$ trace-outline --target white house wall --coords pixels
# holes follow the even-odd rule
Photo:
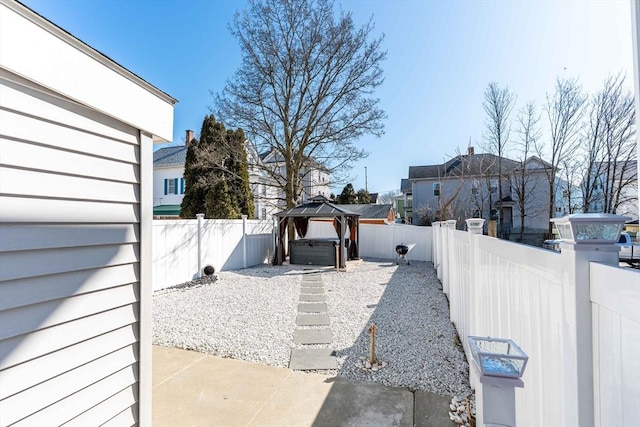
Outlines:
[[[184,197],[183,187],[181,183],[184,178],[184,166],[172,166],[170,167],[154,167],[153,178],[153,206],[164,205],[180,205]],[[165,179],[178,180],[177,194],[175,193],[165,194]]]
[[[58,425],[82,416],[97,425],[122,412],[128,413],[131,424],[138,421],[134,408],[138,394],[140,267],[140,168],[136,161],[140,157],[139,131],[58,96],[53,96],[45,89],[25,82],[5,71],[0,80],[0,156],[4,164],[0,169],[0,227],[1,243],[0,295],[0,412],[3,425],[15,423]],[[104,413],[103,402],[118,401],[120,406]]]
[[[60,425],[66,423],[80,425],[151,425],[151,306],[152,143],[171,138],[174,100],[14,0],[0,0],[0,425]]]

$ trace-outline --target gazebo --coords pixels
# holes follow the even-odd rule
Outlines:
[[[286,257],[284,241],[289,218],[293,218],[293,223],[300,240],[304,240],[308,230],[309,220],[313,218],[333,218],[333,223],[337,235],[338,257],[339,263],[338,268],[346,268],[347,253],[344,251],[346,228],[349,227],[350,232],[349,236],[348,259],[359,259],[359,214],[333,204],[326,197],[319,195],[313,198],[307,203],[275,213],[278,220],[275,264],[281,265]],[[313,247],[313,241],[308,246]],[[319,251],[321,245],[316,245]]]

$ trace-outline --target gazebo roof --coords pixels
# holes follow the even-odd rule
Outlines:
[[[312,198],[310,202],[288,209],[286,209],[275,214],[278,217],[329,217],[352,216],[360,216],[360,214],[341,207],[339,207],[329,202],[329,199],[320,195]]]

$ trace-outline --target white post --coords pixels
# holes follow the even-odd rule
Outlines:
[[[631,0],[632,38],[633,54],[633,58],[635,90],[636,127],[636,129],[640,129],[640,3],[636,0]],[[638,156],[637,157],[637,161],[638,177],[640,177],[640,133],[636,130],[636,140]],[[640,210],[640,203],[638,209]],[[637,213],[640,215],[640,211]]]
[[[566,242],[561,242],[561,255],[563,259],[562,279],[564,314],[563,329],[564,342],[565,416],[564,425],[570,426],[592,426],[594,422],[593,352],[592,344],[592,311],[590,299],[590,262],[601,262],[617,266],[619,248],[611,243],[597,244],[577,241],[576,243]]]
[[[197,255],[198,261],[197,259],[198,271],[198,277],[201,278],[203,273],[202,270],[202,251],[201,242],[202,238],[201,237],[202,223],[204,216],[203,212],[196,215],[197,219]]]
[[[470,267],[469,276],[470,280],[469,285],[469,300],[467,303],[467,308],[469,315],[468,333],[473,336],[478,334],[478,330],[476,324],[477,314],[480,307],[478,295],[476,287],[477,281],[476,274],[477,270],[477,258],[476,235],[482,235],[485,220],[481,218],[473,218],[465,220],[468,228],[469,240],[469,263]],[[471,387],[476,389],[475,377],[470,369],[469,374]],[[467,360],[471,360],[471,356],[469,351],[467,351]],[[462,342],[466,342],[467,337],[463,337]],[[468,346],[464,348],[468,350]]]
[[[516,414],[515,387],[524,387],[524,383],[521,378],[508,378],[484,375],[480,372],[474,359],[471,364],[479,379],[479,386],[476,387],[476,426],[485,426],[516,427]]]
[[[243,215],[241,216],[242,220],[242,231],[243,235],[242,239],[243,257],[243,268],[247,268],[247,246],[246,248],[247,233],[246,229],[247,223],[247,215]]]
[[[432,234],[432,261],[434,268],[437,272],[437,266],[439,261],[438,258],[438,237],[437,233],[439,227],[438,222],[434,222],[431,224]]]
[[[451,287],[451,271],[454,265],[453,260],[452,252],[453,246],[453,230],[455,230],[456,224],[456,220],[447,220],[445,233],[447,242],[446,251],[443,255],[443,258],[446,258],[446,270],[445,274],[446,280],[446,287],[442,287],[446,289],[446,294],[449,295]]]

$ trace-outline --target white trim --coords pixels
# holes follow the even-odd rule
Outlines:
[[[637,160],[638,176],[640,177],[640,105],[640,0],[631,0],[632,38],[633,58],[635,89],[636,130],[636,139],[638,155]],[[639,211],[639,218],[640,216],[640,209]]]
[[[140,132],[140,172],[141,176],[140,195],[141,200],[140,207],[140,295],[139,308],[140,312],[139,323],[140,327],[139,384],[139,425],[143,427],[151,426],[152,418],[152,328],[152,265],[153,183],[153,141],[150,135]]]
[[[152,134],[157,142],[173,139],[173,108],[177,101],[137,76],[21,4],[11,0],[0,0],[0,67],[10,71],[57,93],[63,94],[77,102]]]

